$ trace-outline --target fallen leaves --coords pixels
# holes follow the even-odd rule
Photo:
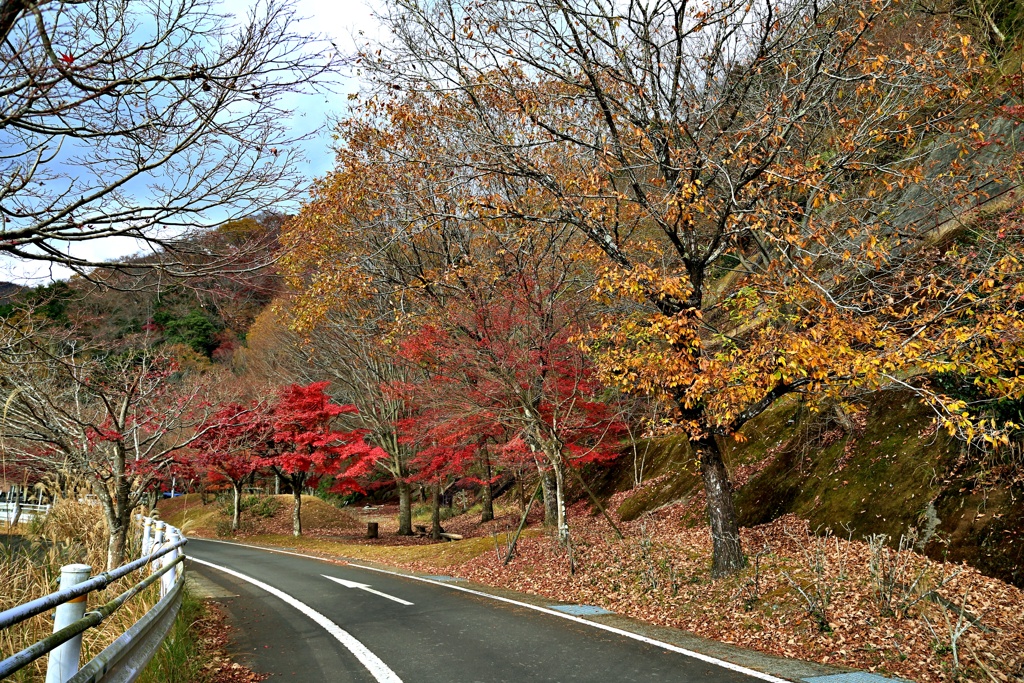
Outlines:
[[[204,683],[257,683],[270,677],[266,674],[256,673],[232,660],[226,650],[228,639],[229,628],[226,615],[211,601],[206,601],[204,614],[193,626],[197,631],[204,653],[210,658],[204,668]]]
[[[819,557],[803,546],[814,542],[806,521],[788,515],[765,525],[741,531],[746,549],[768,548],[755,572],[753,565],[734,577],[712,581],[709,572],[710,542],[706,527],[683,528],[678,520],[694,516],[693,506],[700,505],[699,494],[687,503],[677,503],[634,522],[619,522],[627,539],[616,541],[606,523],[580,504],[572,509],[572,557],[576,572],[569,573],[569,553],[547,535],[521,539],[514,560],[503,567],[495,553],[485,553],[457,566],[423,562],[404,563],[408,568],[444,572],[489,585],[545,596],[555,600],[597,605],[650,623],[684,629],[701,636],[773,654],[907,678],[924,683],[959,680],[1023,680],[1024,660],[1019,644],[1024,641],[1024,592],[965,565],[943,564],[906,550],[906,571],[923,575],[922,586],[940,586],[942,577],[956,576],[936,589],[937,598],[919,600],[907,614],[883,616],[871,574],[872,553],[868,543],[832,538],[822,546],[827,573],[816,573],[810,565]],[[815,619],[809,617],[802,600],[783,577],[784,570],[805,583],[819,577],[830,584],[829,631],[821,631]],[[958,640],[960,671],[954,672],[944,613],[955,623],[964,591],[970,591],[965,609],[979,618],[984,627],[972,627]],[[465,535],[473,525],[458,518],[449,522]]]

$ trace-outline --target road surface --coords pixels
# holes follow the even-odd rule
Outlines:
[[[581,619],[474,592],[459,583],[428,582],[387,572],[232,544],[192,539],[187,546],[189,569],[210,583],[237,628],[238,660],[258,671],[273,673],[273,678],[313,683],[399,681],[410,683],[584,681],[689,681],[705,683],[748,683],[781,680],[674,651],[670,644],[599,628]]]

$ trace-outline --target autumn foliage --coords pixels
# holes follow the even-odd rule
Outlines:
[[[505,292],[482,306],[476,278],[497,286],[508,254],[528,251],[549,269],[568,259],[590,280],[558,296],[597,296],[576,335],[598,382],[660,401],[663,411],[657,429],[685,433],[700,457],[718,576],[745,565],[721,440],[744,438],[743,426],[789,393],[852,412],[863,393],[890,387],[908,388],[933,407],[942,426],[967,441],[1004,447],[1017,425],[984,417],[935,381],[952,373],[996,397],[1020,399],[1021,243],[964,227],[964,221],[1006,187],[1015,166],[1009,137],[989,135],[997,97],[986,78],[991,60],[964,26],[883,0],[824,8],[809,0],[780,7],[726,0],[695,7],[664,3],[655,8],[505,0],[484,5],[448,0],[424,3],[399,0],[390,16],[395,39],[383,52],[362,54],[362,64],[377,86],[339,129],[339,166],[318,185],[311,201],[283,235],[301,320],[315,319],[338,298],[389,291],[399,323],[425,317],[420,329],[458,368],[459,396],[495,400],[492,377],[478,372],[480,358],[510,360],[513,356],[473,328],[483,307],[500,311]],[[582,389],[539,344],[525,345],[534,356],[517,359],[552,371],[545,389],[559,395],[555,374]],[[348,255],[320,271],[324,250]],[[549,461],[564,457],[566,441],[556,440]],[[551,235],[565,236],[556,254]]]

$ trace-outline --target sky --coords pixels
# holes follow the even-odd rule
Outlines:
[[[333,155],[328,121],[344,114],[348,94],[359,90],[359,84],[350,74],[343,74],[334,93],[294,96],[286,104],[297,112],[290,128],[304,134],[321,129],[301,146],[305,157],[300,169],[309,180],[324,174],[333,167]],[[297,30],[305,34],[320,34],[332,41],[345,55],[352,52],[361,30],[365,37],[378,37],[381,31],[372,14],[372,4],[366,0],[291,0],[298,16],[304,18]],[[28,285],[38,285],[69,277],[72,273],[64,268],[44,263],[25,263],[0,256],[0,280]],[[92,259],[111,260],[139,253],[143,246],[130,238],[113,238],[84,242],[75,246],[74,253]],[[226,12],[243,17],[256,0],[222,0],[220,7]]]
[[[355,51],[355,40],[365,37],[379,37],[380,30],[372,14],[373,3],[363,0],[292,0],[298,16],[305,18],[299,29],[304,33],[322,34],[335,43],[344,54],[350,54]],[[348,94],[358,91],[359,83],[349,75],[344,75],[338,92],[333,94],[296,97],[296,110],[302,112],[296,120],[297,130],[305,132],[321,127],[329,117],[343,114]],[[333,154],[330,149],[330,130],[324,129],[304,146],[306,157],[306,173],[310,178],[322,175],[333,167]],[[241,15],[252,5],[252,0],[224,0],[223,5],[228,11]],[[361,30],[365,36],[358,35]]]

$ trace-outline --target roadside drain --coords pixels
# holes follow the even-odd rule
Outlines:
[[[550,605],[548,608],[575,616],[592,616],[612,614],[614,613],[598,606],[577,604],[564,605],[561,604],[557,605]]]

